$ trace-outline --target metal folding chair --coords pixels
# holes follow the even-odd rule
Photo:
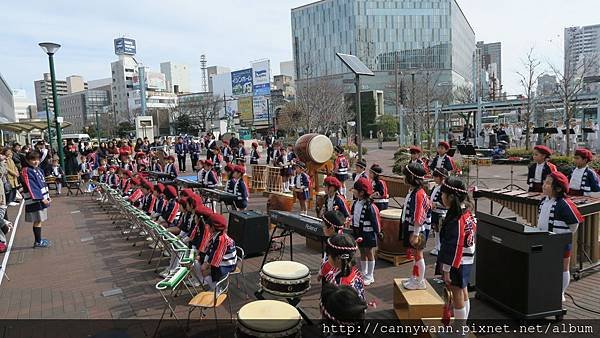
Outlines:
[[[217,314],[216,310],[227,300],[228,301],[230,316],[230,320],[233,321],[230,298],[228,297],[229,281],[230,274],[228,274],[216,284],[214,291],[206,291],[198,293],[189,303],[188,318],[186,328],[186,330],[189,330],[189,323],[191,314],[195,308],[200,308],[202,320],[204,317],[204,310],[212,308],[214,312],[216,329],[219,330]]]
[[[69,195],[73,194],[73,190],[75,190],[75,194],[76,196],[80,193],[84,194],[83,193],[81,189],[81,180],[79,175],[66,175],[65,178],[65,185],[68,191],[67,190],[67,195]]]
[[[244,265],[245,253],[242,247],[236,246],[237,255],[236,266],[235,270],[229,274],[236,277],[236,284],[238,289],[240,287],[240,283],[239,278],[241,274],[242,277],[242,287],[247,300],[249,297],[246,287],[245,283],[243,281],[245,280],[244,269]]]
[[[155,331],[154,336],[158,333],[158,330],[167,310],[170,310],[172,318],[173,316],[181,328],[178,317],[176,316],[175,309],[169,300],[173,301],[179,287],[189,273],[188,269],[184,267],[177,267],[174,272],[169,274],[166,278],[156,284],[155,288],[159,291],[164,300],[166,304],[162,314]],[[192,294],[190,290],[188,288],[188,293]],[[188,287],[183,284],[187,288]]]

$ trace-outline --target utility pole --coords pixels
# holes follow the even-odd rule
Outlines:
[[[398,133],[398,145],[400,146],[401,144],[400,131],[402,128],[402,122],[400,116],[399,109],[400,99],[399,92],[398,73],[398,69],[397,52],[395,52],[394,55],[394,64],[395,86],[395,107],[396,115],[398,119],[398,128],[399,126]]]
[[[48,128],[47,130],[48,138],[48,142],[50,146],[51,150],[52,148],[52,141],[50,116],[49,111],[48,102],[48,98],[44,98],[44,101],[47,119],[47,124]]]
[[[416,110],[415,89],[415,73],[413,72],[412,71],[411,76],[412,89],[411,94],[412,107],[413,121],[413,145],[417,146],[417,131],[416,114]]]

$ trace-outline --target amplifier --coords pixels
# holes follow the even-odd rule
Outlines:
[[[230,211],[228,227],[228,234],[235,242],[235,244],[243,249],[246,256],[252,256],[261,254],[267,250],[269,243],[268,216],[255,211]]]

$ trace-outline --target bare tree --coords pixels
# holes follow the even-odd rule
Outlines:
[[[536,108],[537,99],[535,96],[535,92],[539,78],[544,74],[540,69],[541,62],[534,56],[534,50],[532,46],[528,53],[525,60],[522,60],[523,70],[516,73],[520,79],[520,83],[524,92],[526,103],[525,111],[522,111],[521,121],[525,121],[526,125],[525,132],[525,143],[526,149],[530,150],[530,140],[532,131],[529,125],[532,118],[532,115]]]
[[[475,101],[475,97],[473,91],[473,86],[466,84],[455,86],[452,92],[452,98],[455,103],[465,104],[474,103]],[[458,114],[465,120],[465,124],[470,124],[473,112],[462,113],[462,112]]]
[[[294,110],[288,109],[282,111],[283,115],[290,112],[294,112],[297,119],[295,121],[296,127],[301,126],[308,132],[319,132],[323,133],[343,127],[347,121],[351,118],[351,114],[344,99],[344,93],[342,85],[326,79],[316,79],[314,80],[304,80],[305,82],[298,85]]]
[[[218,114],[223,105],[223,98],[218,95],[214,95],[211,93],[201,93],[187,98],[184,96],[180,98],[180,103],[177,110],[179,114],[185,114],[189,116],[193,122],[199,126],[203,126],[205,129],[209,128],[215,119],[218,118]]]

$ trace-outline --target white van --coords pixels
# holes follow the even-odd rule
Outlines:
[[[73,140],[74,143],[77,143],[81,141],[85,142],[89,142],[90,140],[90,138],[88,134],[63,134],[62,137],[63,140]]]

